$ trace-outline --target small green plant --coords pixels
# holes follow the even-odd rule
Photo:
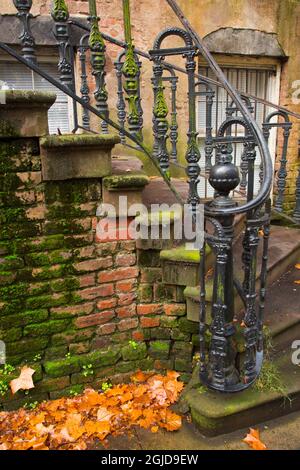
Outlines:
[[[65,356],[65,358],[70,359],[71,358],[71,354],[69,351]]]
[[[0,396],[5,396],[9,389],[9,385],[8,381],[4,380],[0,380]]]
[[[5,364],[0,370],[0,374],[6,376],[7,376],[11,374],[15,371],[15,367],[9,364]]]
[[[79,395],[79,392],[75,389],[70,389],[69,391],[69,395],[73,397],[75,397]]]
[[[260,374],[254,385],[254,388],[262,392],[273,392],[278,393],[288,399],[287,389],[283,381],[279,370],[276,365],[272,362],[270,360],[266,359],[263,364]]]
[[[33,359],[33,362],[37,362],[41,361],[42,357],[42,355],[40,354],[36,354]]]
[[[129,345],[135,350],[137,349],[138,345],[135,341],[131,340],[129,340]]]
[[[94,372],[92,364],[87,364],[82,367],[84,377],[93,376]]]
[[[104,392],[112,388],[112,384],[107,382],[103,382],[105,383],[102,383],[101,388],[102,391]]]
[[[24,404],[24,408],[28,410],[32,410],[36,409],[39,404],[38,400],[33,402],[29,402]]]

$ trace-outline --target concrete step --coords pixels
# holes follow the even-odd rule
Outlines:
[[[287,350],[278,357],[265,363],[259,382],[245,391],[234,394],[226,394],[213,392],[202,386],[198,378],[199,368],[195,368],[193,377],[183,393],[181,401],[181,409],[185,411],[189,410],[194,424],[204,435],[213,436],[225,434],[244,427],[253,427],[262,422],[292,413],[300,409],[300,367],[291,363],[291,350]],[[271,379],[271,374],[275,369],[275,376]],[[278,379],[274,379],[277,374]]]

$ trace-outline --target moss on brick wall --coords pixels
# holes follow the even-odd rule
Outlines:
[[[16,139],[10,137],[0,141],[0,338],[6,342],[7,362],[15,367],[13,374],[17,375],[22,365],[27,363],[37,371],[34,375],[35,388],[28,395],[21,391],[13,397],[0,389],[0,402],[5,409],[15,408],[26,403],[80,392],[85,383],[89,383],[96,387],[109,380],[121,380],[131,372],[140,368],[144,370],[175,368],[182,372],[189,371],[192,357],[192,328],[181,322],[185,317],[185,306],[181,288],[162,284],[159,251],[144,253],[142,266],[138,266],[135,242],[128,240],[118,240],[105,243],[97,243],[95,235],[96,222],[95,213],[102,194],[101,180],[86,179],[60,182],[42,182],[38,139]],[[10,378],[0,376],[0,385],[8,382]],[[153,253],[157,262],[153,267]]]

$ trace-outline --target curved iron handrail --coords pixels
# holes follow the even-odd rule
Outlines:
[[[258,103],[265,105],[286,113],[300,120],[300,114],[296,112],[284,107],[264,99],[256,96],[249,93],[244,92],[237,89],[237,93],[242,97],[248,98],[253,100]],[[209,85],[211,85],[219,87],[224,88],[224,85],[216,80],[210,78],[198,73],[195,73],[195,77],[196,77]],[[126,43],[111,36],[107,34],[102,32],[102,35],[105,40],[119,47],[126,48]],[[171,68],[183,74],[186,74],[186,70],[183,68],[170,62],[162,61],[162,64],[167,68]],[[69,24],[71,24],[87,31],[90,31],[90,27],[72,18],[69,20]],[[150,54],[135,47],[134,48],[135,53],[140,56],[148,59],[152,59],[151,58]]]
[[[116,123],[108,117],[105,116],[92,106],[74,93],[67,87],[57,80],[52,77],[46,72],[41,69],[33,62],[28,61],[7,45],[0,41],[0,48],[7,53],[45,79],[54,86],[60,90],[89,111],[104,121],[119,132],[121,131],[130,139],[141,148],[150,159],[163,178],[166,183],[175,196],[178,202],[184,206],[184,202],[180,195],[169,179],[161,169],[157,161],[153,156],[152,153],[145,144],[125,129],[123,129]]]
[[[211,54],[203,43],[198,34],[194,29],[186,18],[175,0],[166,0],[184,27],[189,33],[193,39],[194,43],[207,61],[210,67],[221,82],[226,90],[238,107],[246,122],[250,126],[257,141],[263,163],[264,173],[264,179],[259,192],[256,197],[242,206],[220,209],[211,212],[207,207],[206,209],[206,213],[213,216],[218,215],[229,215],[242,214],[262,205],[268,198],[271,191],[273,178],[273,167],[271,157],[267,143],[257,123],[252,116],[249,110],[235,89],[227,80],[223,72]]]

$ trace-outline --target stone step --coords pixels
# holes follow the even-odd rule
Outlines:
[[[200,280],[199,273],[200,254],[198,249],[190,249],[188,242],[172,249],[164,250],[161,252],[160,257],[162,262],[163,276],[163,281],[167,284],[173,284],[181,286],[197,286]],[[240,234],[242,233],[242,229],[244,225],[244,215],[236,217],[234,226],[235,232],[235,244],[241,243],[240,238],[241,240]],[[211,250],[207,245],[206,254],[206,270],[209,271],[213,265],[214,259],[214,255]]]
[[[300,261],[300,231],[296,229],[291,229],[283,227],[272,226],[269,248],[268,271],[268,277],[267,282],[269,287],[287,271],[288,267]],[[194,321],[199,321],[200,288],[193,283],[185,289],[184,293],[187,303],[187,315],[189,320]],[[242,254],[242,240],[241,238],[236,246],[237,253],[235,256],[235,277],[242,279],[241,252]],[[206,298],[208,309],[208,316],[210,313],[210,305],[212,298],[212,292],[213,282],[211,277],[207,280],[206,291]],[[243,304],[236,292],[235,299],[235,311],[238,312],[242,309]],[[257,273],[257,288],[259,288],[260,262]],[[269,292],[269,299],[273,295]]]
[[[185,245],[179,246],[181,247],[161,251],[160,256],[162,263],[163,283],[181,286],[197,286],[200,280],[199,276],[200,250],[186,249]],[[207,246],[206,255],[206,266],[208,270],[211,267],[213,262],[213,255],[210,248]]]
[[[291,363],[291,352],[288,348],[278,357],[266,362],[261,373],[261,378],[257,384],[242,392],[231,394],[213,392],[202,386],[198,379],[199,367],[195,368],[192,379],[183,393],[180,405],[183,411],[190,411],[194,425],[205,435],[214,436],[231,432],[246,427],[255,427],[259,423],[292,413],[300,409],[300,367]],[[279,379],[274,379],[277,374]]]

